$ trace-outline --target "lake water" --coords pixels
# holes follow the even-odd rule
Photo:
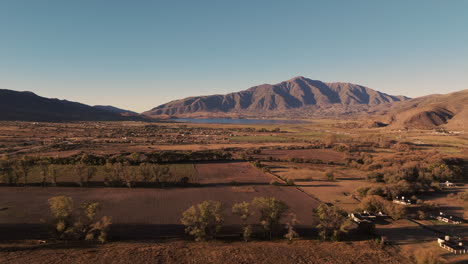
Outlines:
[[[234,119],[218,118],[214,118],[212,119],[170,119],[173,121],[188,123],[193,123],[216,124],[263,124],[267,125],[278,124],[294,124],[307,123],[306,121],[298,120],[291,120],[269,119]]]

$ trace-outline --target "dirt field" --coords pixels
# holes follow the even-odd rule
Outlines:
[[[251,242],[247,243],[237,242],[224,243],[220,242],[199,243],[183,241],[165,242],[134,242],[130,243],[122,242],[97,246],[71,245],[47,245],[39,246],[20,244],[0,244],[0,262],[5,264],[22,263],[118,263],[172,263],[176,264],[189,263],[223,263],[227,264],[248,263],[262,263],[269,264],[292,263],[350,264],[354,263],[369,264],[379,263],[384,264],[395,264],[408,263],[406,259],[400,258],[391,247],[384,250],[378,248],[371,242],[330,242],[308,241],[296,241],[292,243],[282,242]]]
[[[297,187],[309,194],[319,199],[320,201],[334,204],[348,211],[352,211],[358,207],[360,202],[351,196],[358,187],[372,185],[366,181],[362,173],[355,169],[343,169],[339,166],[335,166],[311,164],[296,164],[272,162],[274,163],[264,163],[270,165],[273,173],[282,177],[294,179]],[[332,170],[335,177],[334,181],[326,180],[325,173]]]
[[[114,223],[110,232],[110,236],[116,239],[171,237],[184,235],[183,228],[179,220],[183,211],[193,205],[206,200],[215,200],[223,202],[226,207],[226,227],[239,225],[239,219],[231,215],[230,210],[233,203],[250,200],[255,197],[272,196],[286,202],[297,216],[300,223],[299,228],[311,229],[312,217],[312,209],[317,206],[318,202],[293,187],[285,186],[275,186],[268,184],[273,177],[264,174],[247,163],[241,162],[196,165],[203,183],[201,187],[159,189],[155,188],[85,188],[63,187],[2,187],[1,191],[0,212],[0,230],[5,239],[24,239],[46,237],[46,231],[40,227],[41,219],[45,218],[48,212],[47,199],[53,196],[64,195],[72,197],[78,203],[87,200],[99,201],[103,207],[102,215],[112,216]],[[240,184],[232,185],[232,180]]]

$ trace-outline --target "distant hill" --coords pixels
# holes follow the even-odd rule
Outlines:
[[[152,109],[142,114],[151,117],[171,116],[180,117],[225,116],[236,114],[248,116],[290,116],[306,118],[316,115],[338,115],[361,111],[365,111],[371,106],[396,102],[408,99],[402,96],[394,96],[379,92],[363,86],[349,83],[327,83],[300,76],[274,85],[266,84],[253,87],[243,91],[222,95],[200,96],[187,98],[170,102]]]
[[[392,106],[383,119],[379,118],[388,124],[390,128],[410,128],[429,129],[437,127],[442,127],[455,130],[461,130],[468,131],[468,89],[457,92],[441,95],[437,94],[415,98],[410,100],[392,105]]]
[[[96,105],[92,107],[107,111],[125,116],[131,116],[131,115],[135,116],[139,115],[138,113],[128,110],[123,109],[108,105]]]
[[[72,121],[117,121],[141,119],[140,117],[127,117],[111,112],[80,103],[56,99],[51,99],[39,96],[31,92],[21,92],[4,89],[0,89],[0,120],[23,121],[36,121],[49,122]]]

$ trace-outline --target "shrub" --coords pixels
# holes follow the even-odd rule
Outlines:
[[[357,192],[358,196],[362,198],[367,196],[368,192],[371,188],[369,187],[360,187],[356,189],[356,194]]]
[[[190,235],[194,236],[196,241],[202,241],[213,238],[220,230],[222,225],[224,221],[224,217],[222,211],[222,206],[221,202],[208,200],[190,208],[183,212],[181,220],[182,224],[186,226],[185,232]]]
[[[384,180],[384,174],[382,173],[376,172],[372,172],[367,175],[367,180],[373,182],[383,182]]]
[[[271,180],[270,183],[270,185],[276,185],[274,186],[279,185],[279,182],[275,180]]]
[[[287,178],[286,180],[286,184],[289,186],[294,186],[295,184],[294,179],[291,178]]]
[[[49,222],[53,236],[58,239],[63,240],[83,240],[98,241],[102,243],[107,242],[107,232],[109,227],[112,223],[110,217],[104,216],[101,219],[97,220],[97,214],[101,208],[99,203],[95,202],[83,202],[79,208],[75,208],[72,198],[64,196],[57,196],[49,199],[50,214],[51,216]]]
[[[334,171],[330,170],[326,172],[325,175],[328,181],[333,181],[335,180],[335,176]]]
[[[270,238],[281,230],[281,224],[280,222],[284,214],[289,208],[286,203],[277,199],[273,197],[255,197],[252,202],[258,209],[260,214],[260,222],[264,230],[266,235]]]

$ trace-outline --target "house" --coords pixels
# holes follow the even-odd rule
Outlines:
[[[374,222],[377,218],[378,214],[369,213],[366,211],[362,212],[364,213],[351,213],[349,216],[353,221],[359,224],[362,223],[369,223]],[[382,215],[380,212],[378,213],[381,215]]]
[[[398,197],[400,196],[396,196],[396,197],[393,201],[393,203],[404,205],[408,205],[415,204],[413,203],[415,202],[410,199],[405,199],[405,197],[404,196]]]
[[[445,213],[441,212],[440,213],[436,218],[438,221],[443,222],[449,223],[452,224],[460,224],[464,222],[464,219],[461,218],[456,216],[444,214]]]
[[[439,183],[441,187],[454,187],[455,185],[454,183],[447,181],[443,183]]]
[[[450,237],[450,236],[447,236],[443,237],[439,237],[437,240],[439,246],[455,254],[464,254],[468,253],[468,249],[466,241],[464,241],[460,239],[455,239]]]

